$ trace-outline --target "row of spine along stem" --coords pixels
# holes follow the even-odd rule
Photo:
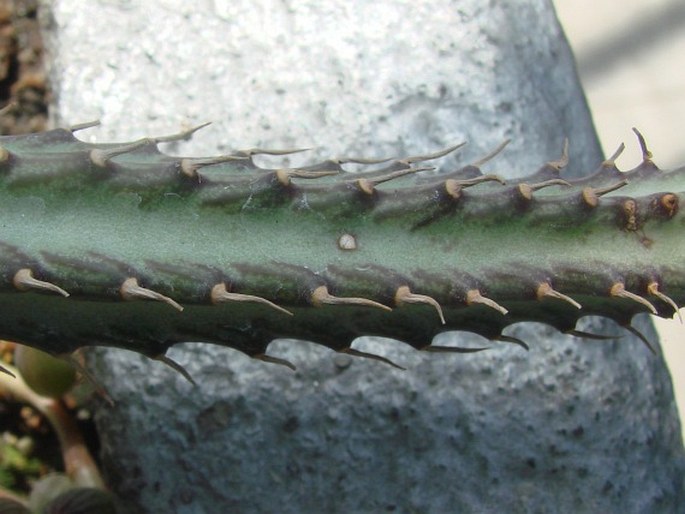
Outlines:
[[[0,138],[0,168],[3,194],[20,199],[40,198],[46,215],[69,218],[69,203],[78,204],[95,219],[105,209],[123,206],[142,217],[166,211],[174,201],[180,216],[207,217],[226,226],[223,237],[203,237],[201,224],[190,254],[203,257],[174,259],[154,254],[162,235],[138,226],[111,248],[88,232],[89,220],[83,220],[83,241],[92,239],[95,250],[62,251],[46,228],[27,243],[18,229],[0,240],[2,292],[34,292],[51,303],[74,301],[74,309],[88,311],[90,303],[124,302],[136,303],[139,312],[158,313],[160,303],[170,309],[154,329],[149,319],[129,328],[113,320],[98,333],[68,333],[55,317],[45,322],[45,332],[32,336],[5,323],[6,334],[45,348],[44,340],[63,331],[76,345],[97,343],[123,346],[153,356],[162,355],[170,345],[183,340],[209,340],[274,362],[279,359],[266,355],[266,346],[277,337],[305,338],[340,351],[352,352],[352,341],[363,334],[392,337],[429,351],[469,351],[434,347],[432,337],[446,330],[470,330],[491,339],[527,345],[501,332],[511,323],[524,320],[543,321],[567,333],[591,337],[574,329],[578,318],[589,313],[607,316],[627,327],[638,311],[671,316],[684,295],[682,274],[672,262],[659,260],[668,252],[678,214],[684,172],[658,170],[639,132],[644,161],[632,171],[620,172],[615,164],[623,145],[589,177],[566,181],[560,172],[568,164],[568,143],[560,156],[527,177],[507,181],[480,170],[507,145],[466,166],[441,173],[426,165],[459,149],[461,144],[430,154],[394,159],[337,158],[302,167],[259,168],[253,158],[262,154],[287,156],[300,150],[251,149],[211,158],[178,158],[161,153],[157,145],[187,138],[202,126],[171,136],[148,138],[124,144],[89,144],[73,136],[74,129]],[[226,320],[210,314],[207,326],[200,328],[192,315],[204,320],[212,305]],[[269,260],[259,256],[271,243],[276,253]],[[539,236],[543,243],[530,245],[531,256],[519,253]],[[235,253],[230,250],[245,238],[247,246]],[[595,262],[588,257],[600,252],[609,258]],[[575,251],[593,238],[596,242],[585,251]],[[346,171],[351,163],[366,168],[356,172]],[[540,248],[547,240],[552,244],[546,254]],[[268,240],[259,247],[250,248],[260,238]],[[180,232],[190,227],[178,222]]]

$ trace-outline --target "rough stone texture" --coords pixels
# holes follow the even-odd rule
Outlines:
[[[195,389],[163,365],[120,351],[103,352],[91,363],[117,405],[97,409],[106,470],[127,511],[198,513],[225,512],[502,512],[659,512],[677,512],[684,503],[683,478],[685,459],[669,376],[662,358],[651,356],[638,340],[607,321],[586,319],[583,330],[625,335],[619,342],[591,342],[560,335],[548,327],[533,324],[512,326],[509,333],[530,342],[530,352],[499,342],[491,351],[472,355],[425,355],[395,342],[359,340],[360,348],[371,347],[410,368],[405,373],[376,362],[353,359],[307,343],[281,340],[269,350],[298,364],[297,372],[255,361],[229,350],[189,342],[172,351],[201,385]],[[471,144],[460,159],[473,159],[509,136],[515,141],[488,169],[509,176],[522,175],[558,155],[564,136],[571,138],[573,171],[592,170],[601,157],[568,49],[549,5],[544,0],[392,2],[186,2],[171,0],[154,2],[62,0],[51,5],[47,24],[53,56],[52,80],[57,94],[56,119],[64,125],[99,117],[105,126],[81,137],[120,140],[174,131],[185,123],[217,121],[194,140],[169,149],[177,154],[213,154],[248,146],[321,146],[321,155],[348,154],[380,155],[424,152],[467,138]],[[657,337],[645,317],[635,323],[651,339]],[[459,334],[459,344],[483,344],[477,337]]]

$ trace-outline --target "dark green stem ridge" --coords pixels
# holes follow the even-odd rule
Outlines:
[[[576,321],[584,315],[603,315],[625,326],[641,311],[671,317],[685,298],[683,215],[678,208],[685,189],[685,168],[668,172],[656,168],[641,136],[643,163],[629,172],[620,172],[613,163],[620,150],[585,179],[565,180],[561,171],[568,161],[567,152],[525,178],[506,182],[480,169],[494,155],[452,171],[437,173],[426,166],[460,146],[432,154],[388,160],[333,159],[305,167],[267,169],[255,165],[253,155],[295,152],[254,149],[211,158],[178,158],[161,153],[157,144],[189,136],[194,130],[164,138],[149,138],[125,144],[91,144],[78,140],[70,130],[58,129],[38,134],[0,138],[0,336],[61,355],[87,345],[117,346],[159,358],[176,342],[203,341],[226,346],[269,361],[290,365],[266,353],[268,344],[276,338],[297,338],[319,343],[337,351],[349,351],[356,337],[372,335],[396,339],[419,349],[442,351],[430,343],[438,333],[455,330],[472,331],[490,339],[524,344],[502,335],[503,328],[518,321],[540,321],[577,336]],[[349,162],[369,171],[346,171]]]

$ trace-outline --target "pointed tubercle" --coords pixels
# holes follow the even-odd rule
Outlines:
[[[325,305],[348,305],[367,306],[377,308],[388,311],[392,311],[391,308],[378,302],[364,298],[352,297],[339,297],[329,294],[327,286],[323,285],[316,288],[311,294],[310,300],[313,305],[318,307]]]
[[[181,160],[180,165],[181,173],[193,179],[198,179],[198,170],[201,168],[232,161],[245,161],[249,158],[239,156],[229,155],[220,156],[207,158],[185,158]]]
[[[633,127],[632,130],[635,134],[637,136],[638,140],[642,153],[643,163],[650,162],[652,161],[653,156],[652,152],[648,149],[645,138],[637,128]]]
[[[142,139],[135,142],[105,149],[98,148],[90,151],[90,159],[93,164],[101,168],[105,168],[110,160],[116,156],[131,152],[146,146],[150,144],[153,141],[149,139]]]
[[[602,163],[602,166],[606,168],[613,167],[615,166],[615,162],[624,151],[625,149],[625,144],[621,143],[615,152],[608,158]]]
[[[544,188],[558,185],[567,187],[572,185],[570,183],[562,179],[551,179],[549,180],[533,184],[520,183],[517,187],[517,189],[521,197],[527,200],[532,200],[533,196],[533,192]]]
[[[502,185],[506,185],[506,181],[499,176],[494,174],[485,174],[480,176],[469,179],[451,179],[458,182],[460,186],[465,188],[480,184],[486,182],[497,182]]]
[[[491,308],[496,310],[503,315],[507,315],[508,310],[491,299],[485,297],[481,295],[480,291],[476,289],[472,289],[467,292],[466,299],[466,303],[470,306],[476,304],[484,305]]]
[[[163,143],[174,142],[184,140],[189,140],[194,133],[212,124],[211,120],[210,122],[205,122],[182,131],[178,133],[165,136],[159,136],[154,138],[150,138],[151,141],[155,143]]]
[[[596,207],[599,203],[599,198],[603,195],[619,189],[627,185],[628,181],[624,179],[611,185],[600,188],[587,187],[583,189],[581,194],[583,202],[588,206],[592,208]]]
[[[195,132],[212,123],[210,121],[175,134],[165,136],[161,136],[149,138],[143,138],[133,142],[105,149],[98,148],[90,151],[90,159],[93,164],[99,167],[106,167],[109,160],[119,155],[131,152],[151,144],[166,143],[189,139]]]
[[[368,195],[373,195],[375,191],[375,187],[380,184],[410,174],[434,169],[430,167],[409,167],[393,171],[381,176],[372,179],[368,178],[361,178],[354,181],[354,183],[360,191]]]
[[[432,306],[436,310],[443,325],[446,323],[442,309],[440,305],[436,300],[429,296],[413,293],[407,285],[398,287],[394,297],[395,302],[398,307],[404,304],[424,304]]]
[[[287,315],[293,316],[293,313],[283,308],[264,298],[258,296],[243,294],[228,292],[225,283],[219,283],[213,287],[210,296],[213,304],[232,302],[245,302],[262,304]]]
[[[565,138],[563,143],[562,154],[559,159],[552,161],[548,162],[547,165],[554,168],[559,171],[567,166],[569,162],[569,142],[568,138]]]
[[[654,296],[671,306],[674,310],[682,325],[683,321],[678,305],[675,302],[675,301],[663,293],[659,291],[659,284],[655,281],[648,284],[647,289],[650,295]]]
[[[637,295],[626,290],[624,283],[618,282],[611,287],[610,291],[610,295],[614,297],[628,299],[640,304],[649,310],[653,315],[658,315],[656,308],[647,300]]]
[[[13,278],[13,285],[20,291],[45,291],[57,293],[65,297],[70,296],[68,292],[54,284],[34,278],[33,273],[29,268],[23,268],[16,272]]]
[[[553,289],[551,285],[546,282],[544,282],[538,285],[536,292],[537,299],[541,301],[546,298],[555,298],[566,302],[572,305],[577,309],[581,309],[582,307],[579,303],[568,296],[561,293]]]
[[[151,300],[166,303],[179,311],[183,311],[183,307],[172,299],[160,293],[140,286],[136,278],[134,277],[128,277],[122,284],[119,291],[122,298],[127,301],[141,300]]]

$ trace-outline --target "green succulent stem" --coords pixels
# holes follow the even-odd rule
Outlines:
[[[270,342],[278,338],[306,339],[339,351],[349,351],[355,338],[366,335],[389,337],[431,352],[433,336],[448,330],[467,330],[494,340],[513,341],[501,332],[517,321],[541,321],[573,334],[578,318],[590,314],[606,316],[628,327],[633,316],[641,311],[671,317],[685,298],[683,215],[678,207],[685,190],[685,169],[663,172],[654,165],[641,137],[644,161],[632,171],[620,172],[614,164],[615,154],[588,177],[574,181],[563,179],[566,153],[525,178],[506,182],[479,169],[489,159],[439,174],[425,165],[458,148],[383,162],[358,159],[330,160],[300,168],[264,169],[253,164],[254,154],[279,152],[257,149],[204,159],[171,157],[158,151],[158,143],[189,136],[193,131],[170,137],[145,139],[128,144],[91,144],[80,141],[67,129],[0,139],[3,151],[0,166],[0,298],[0,335],[56,354],[89,345],[117,346],[162,359],[169,346],[182,341],[204,341],[227,346],[268,361],[289,364],[265,353]],[[369,170],[355,173],[344,170],[348,162],[362,163]]]

